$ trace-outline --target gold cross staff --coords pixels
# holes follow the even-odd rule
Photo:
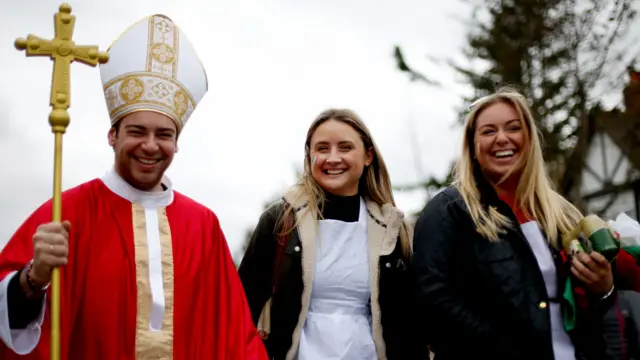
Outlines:
[[[94,67],[99,63],[106,63],[109,57],[106,52],[99,52],[97,46],[76,46],[72,39],[75,22],[75,16],[71,14],[71,8],[69,4],[64,3],[59,6],[59,12],[54,16],[55,34],[54,40],[45,40],[29,33],[26,40],[21,37],[15,41],[15,47],[19,50],[26,50],[26,56],[49,56],[54,62],[51,90],[50,103],[52,110],[49,116],[49,122],[55,137],[54,153],[53,210],[52,218],[54,222],[61,222],[61,190],[62,160],[62,138],[70,122],[70,118],[67,110],[70,106],[70,64],[75,60]],[[51,349],[50,360],[60,360],[60,276],[59,269],[55,268],[52,273],[51,288],[51,338],[50,343]]]

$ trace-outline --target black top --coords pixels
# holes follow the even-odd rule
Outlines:
[[[24,329],[33,321],[37,318],[40,313],[44,299],[44,297],[37,299],[28,299],[20,283],[21,272],[18,272],[9,282],[7,291],[8,305],[8,311],[9,325],[10,329]]]
[[[325,192],[326,201],[322,213],[324,219],[329,219],[347,222],[357,222],[359,217],[360,205],[360,195],[346,196],[339,196]]]
[[[548,303],[550,299],[534,253],[519,226],[507,227],[504,232],[498,232],[499,241],[491,242],[479,234],[462,196],[455,186],[449,186],[430,200],[414,226],[412,272],[416,282],[418,315],[423,318],[431,345],[439,360],[451,360],[476,358],[481,348],[482,358],[497,360],[554,360],[551,323]],[[578,307],[574,314],[577,318],[576,327],[568,333],[576,350],[575,359],[609,359],[602,353],[607,347],[602,329],[603,313],[609,309],[617,297],[613,294],[607,302],[590,301],[588,313]],[[485,181],[483,177],[477,176],[483,207],[492,207],[510,220],[512,224],[518,224],[517,217],[510,208]],[[557,249],[549,246],[556,268],[559,291],[563,292],[566,279],[572,273]],[[563,301],[562,308],[569,304]]]

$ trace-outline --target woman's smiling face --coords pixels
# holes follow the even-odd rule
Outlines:
[[[310,147],[311,171],[313,177],[324,190],[335,195],[348,196],[357,194],[359,181],[365,167],[371,164],[373,158],[372,149],[366,149],[359,133],[349,125],[340,121],[330,119],[318,126],[311,138]]]

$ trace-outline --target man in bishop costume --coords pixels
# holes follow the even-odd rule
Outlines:
[[[109,48],[110,61],[100,67],[102,82],[111,122],[108,138],[115,154],[114,168],[105,175],[64,192],[62,198],[63,224],[51,224],[52,202],[46,202],[23,223],[0,254],[0,359],[48,359],[50,346],[50,294],[48,289],[51,267],[61,264],[61,315],[60,338],[61,359],[85,360],[90,359],[230,359],[268,359],[251,318],[243,290],[217,217],[210,209],[173,190],[171,181],[163,175],[177,150],[177,139],[197,105],[208,89],[205,71],[192,45],[179,28],[165,15],[153,15],[134,24]]]

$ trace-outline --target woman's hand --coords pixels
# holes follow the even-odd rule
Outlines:
[[[613,288],[613,275],[610,263],[604,256],[596,252],[592,252],[588,254],[581,252],[573,258],[572,262],[571,271],[579,280],[583,282],[588,292],[593,295],[601,297],[607,294]]]

